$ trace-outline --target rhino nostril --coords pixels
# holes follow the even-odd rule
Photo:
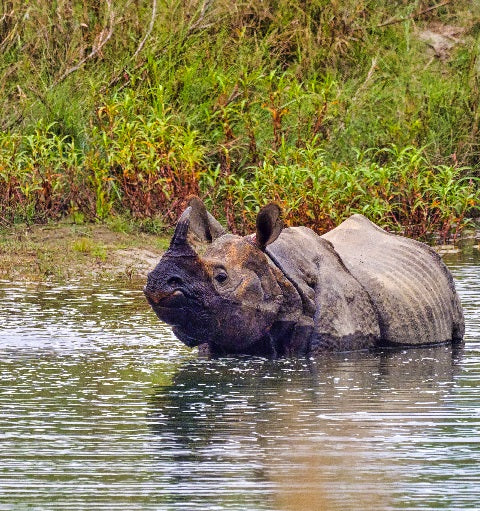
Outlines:
[[[183,282],[181,278],[176,276],[172,276],[174,277],[170,277],[167,281],[167,285],[173,288],[182,286],[183,284]]]

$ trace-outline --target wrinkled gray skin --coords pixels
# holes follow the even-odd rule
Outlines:
[[[439,256],[425,244],[385,232],[361,215],[355,215],[322,237],[305,227],[282,228],[279,206],[271,204],[262,209],[257,218],[257,229],[254,235],[243,237],[227,234],[198,198],[194,198],[180,218],[169,249],[149,276],[144,292],[158,318],[172,326],[176,336],[188,346],[198,346],[212,354],[251,354],[265,356],[311,355],[326,350],[340,351],[366,349],[384,346],[419,346],[449,342],[460,343],[464,333],[463,314],[451,275]]]

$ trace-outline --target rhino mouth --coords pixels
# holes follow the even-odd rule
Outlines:
[[[188,298],[182,289],[177,289],[167,292],[152,292],[145,288],[144,293],[146,297],[149,304],[155,311],[163,309],[176,309],[184,307],[188,300]]]
[[[153,293],[143,289],[148,302],[159,319],[171,326],[175,335],[185,344],[189,347],[194,347],[201,344],[201,340],[186,333],[187,326],[191,324],[191,315],[189,314],[192,298],[187,295],[181,290],[178,289],[168,293]]]

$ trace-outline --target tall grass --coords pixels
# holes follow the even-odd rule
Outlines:
[[[418,237],[457,236],[479,205],[479,106],[480,8],[466,0],[437,4],[428,0],[388,2],[377,0],[235,2],[194,0],[157,2],[68,0],[27,2],[12,0],[0,2],[0,127],[0,222],[40,222],[77,212],[90,220],[104,220],[120,213],[144,219],[160,215],[168,224],[174,221],[189,194],[201,193],[218,216],[224,216],[231,229],[238,232],[251,228],[255,212],[265,201],[276,200],[283,205],[289,223],[303,223],[323,232],[353,212],[362,212],[386,228]],[[447,26],[459,26],[456,45],[438,57],[418,35],[426,28],[440,32]]]

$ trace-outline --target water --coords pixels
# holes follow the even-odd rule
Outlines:
[[[474,249],[460,256],[449,256],[448,262],[454,273],[466,312],[467,331],[465,348],[456,350],[446,347],[390,352],[333,355],[320,360],[268,360],[253,358],[200,359],[174,339],[168,327],[161,325],[147,307],[139,287],[129,289],[99,286],[87,287],[0,283],[0,510],[296,510],[369,510],[480,509],[480,253]]]

